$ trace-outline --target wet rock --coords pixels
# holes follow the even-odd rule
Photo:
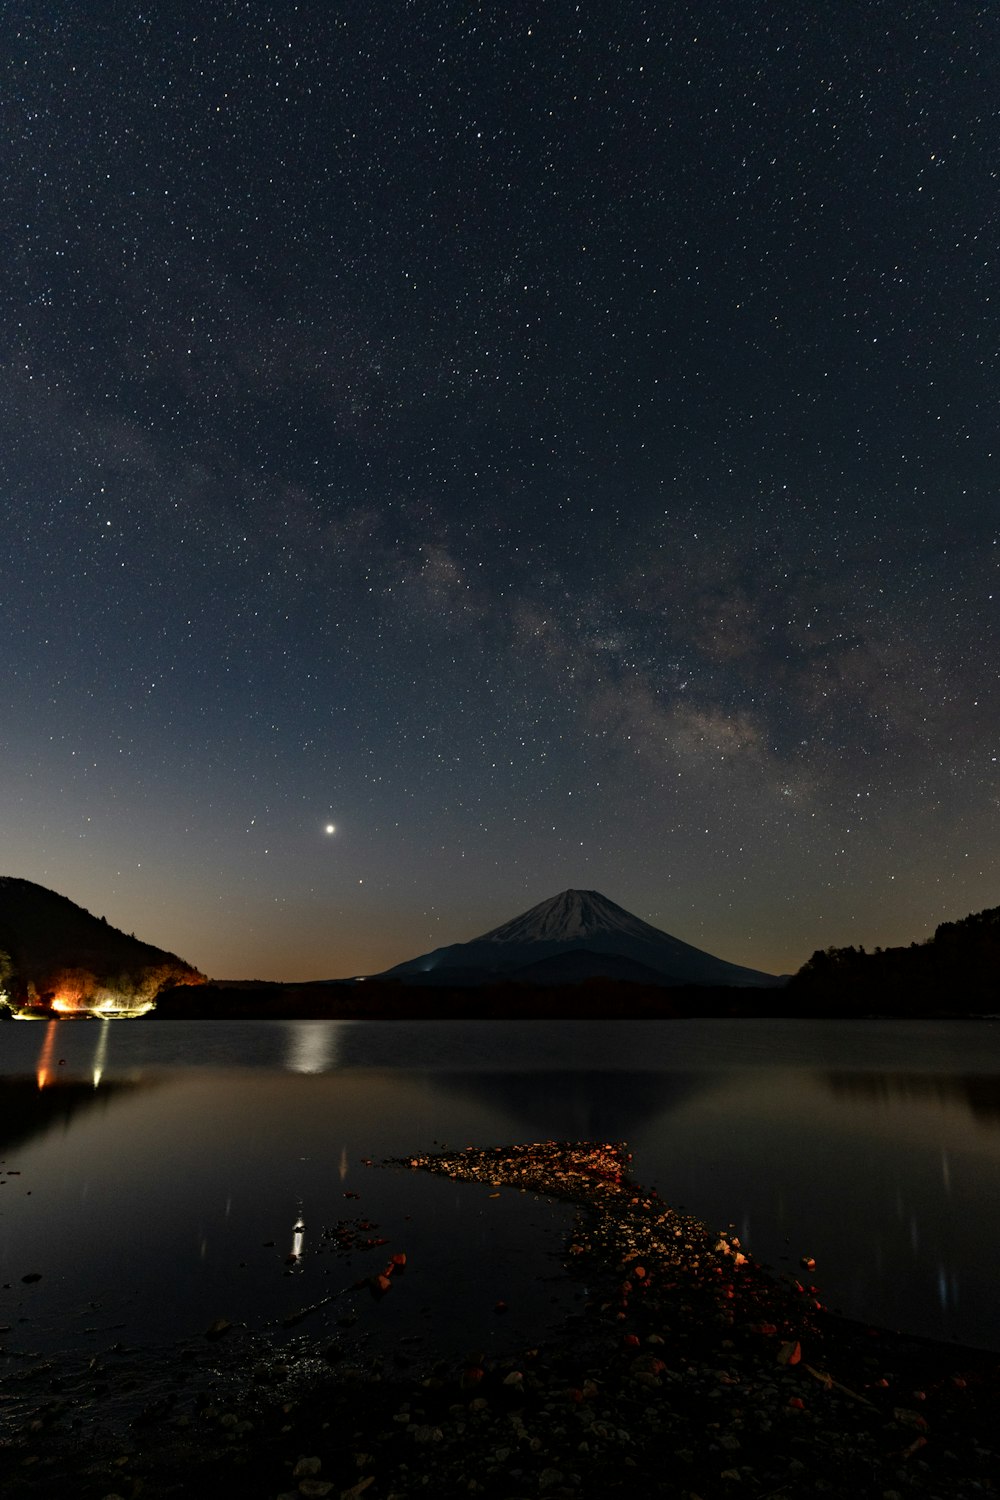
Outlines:
[[[322,1460],[315,1456],[302,1456],[297,1461],[292,1471],[292,1476],[298,1479],[310,1478],[319,1474],[322,1468]]]
[[[424,1423],[422,1424],[411,1424],[408,1429],[410,1437],[417,1443],[423,1445],[433,1443],[440,1443],[445,1435],[440,1427]]]

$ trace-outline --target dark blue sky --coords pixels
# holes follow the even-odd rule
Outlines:
[[[565,886],[593,888],[685,940],[754,967],[790,970],[827,942],[903,942],[1000,899],[997,415],[1000,20],[990,4],[652,4],[136,5],[10,3],[0,21],[3,214],[0,495],[8,557],[0,598],[0,838],[3,872],[38,880],[218,976],[319,977],[370,970],[484,930]]]

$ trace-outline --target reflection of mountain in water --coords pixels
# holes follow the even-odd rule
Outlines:
[[[82,1081],[54,1082],[41,1089],[36,1079],[0,1079],[0,1151],[4,1151],[61,1126],[65,1131],[76,1114],[92,1111],[96,1106],[105,1110],[115,1096],[134,1092],[141,1084],[134,1082],[103,1082],[98,1086]]]
[[[718,1073],[612,1072],[590,1071],[542,1071],[530,1073],[424,1073],[421,1080],[426,1087],[495,1108],[513,1117],[518,1139],[563,1138],[598,1140],[628,1140],[653,1117],[675,1109],[719,1083]]]
[[[942,1106],[958,1103],[965,1106],[978,1123],[1000,1130],[1000,1075],[956,1075],[864,1072],[838,1073],[820,1075],[821,1081],[838,1098],[851,1098],[869,1103],[887,1103],[895,1101],[935,1102]]]

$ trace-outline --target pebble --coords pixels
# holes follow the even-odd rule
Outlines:
[[[292,1471],[293,1477],[301,1479],[318,1475],[322,1468],[322,1460],[318,1457],[313,1456],[307,1457],[299,1457]]]

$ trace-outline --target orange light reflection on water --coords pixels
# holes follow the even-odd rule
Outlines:
[[[58,1025],[58,1021],[50,1020],[46,1025],[45,1033],[36,1068],[36,1077],[38,1089],[44,1089],[51,1079],[52,1068]]]

